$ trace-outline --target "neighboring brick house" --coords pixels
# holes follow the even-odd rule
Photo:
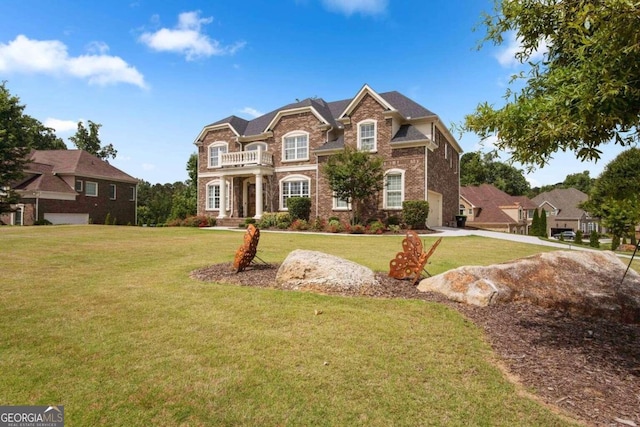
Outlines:
[[[20,201],[15,207],[15,211],[1,216],[0,220],[6,224],[21,225],[32,225],[38,221],[47,220],[54,224],[85,224],[89,223],[104,224],[107,214],[120,225],[136,224],[136,192],[137,180],[106,162],[82,150],[34,150],[28,156],[29,161],[25,166],[24,177],[11,186],[20,196]]]
[[[397,92],[377,93],[366,84],[353,98],[332,102],[314,98],[287,105],[250,121],[231,116],[204,127],[194,142],[198,148],[198,214],[216,217],[219,224],[238,224],[241,218],[261,218],[263,212],[287,211],[286,198],[294,196],[310,197],[312,201],[311,218],[326,218],[335,216],[347,221],[349,217],[349,207],[346,202],[335,199],[322,172],[322,164],[332,155],[348,146],[376,153],[384,158],[384,189],[377,197],[376,205],[363,220],[401,215],[403,200],[427,200],[430,204],[429,226],[452,225],[458,212],[459,180],[459,156],[462,150],[437,115]]]
[[[599,218],[591,217],[589,213],[581,209],[579,205],[583,202],[587,201],[588,195],[575,188],[569,188],[565,189],[556,189],[536,195],[532,200],[538,208],[544,210],[547,216],[547,230],[549,237],[564,231],[576,231],[581,230],[584,235],[590,235],[591,231],[604,232],[601,227]]]
[[[519,234],[528,234],[531,222],[536,205],[531,200],[524,196],[512,196],[489,184],[483,184],[479,186],[468,186],[460,188],[460,215],[466,215],[466,225],[475,228]]]

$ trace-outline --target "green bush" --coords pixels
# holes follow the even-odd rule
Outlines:
[[[309,222],[310,213],[311,209],[311,199],[307,197],[291,197],[287,199],[287,207],[292,220],[298,219],[302,219]]]
[[[366,228],[364,225],[360,224],[355,224],[350,227],[349,233],[354,234],[363,234],[366,232]]]
[[[377,220],[376,220],[372,222],[367,226],[367,232],[371,234],[381,234],[385,231],[385,226],[381,221]]]
[[[266,229],[277,226],[277,213],[273,212],[269,212],[267,213],[263,213],[262,217],[261,218],[257,223],[258,227],[262,229]]]
[[[256,220],[255,218],[245,218],[244,222],[245,226],[248,226],[249,224],[253,224],[255,225],[257,221]]]
[[[399,226],[401,223],[401,219],[399,216],[395,215],[390,215],[386,220],[386,225],[389,226],[393,225],[395,226]]]
[[[600,247],[599,236],[598,232],[594,231],[592,231],[590,235],[589,244],[589,246],[594,248],[598,248]]]
[[[391,232],[395,234],[399,234],[401,229],[400,225],[390,224],[388,227]]]
[[[295,219],[291,224],[290,228],[293,230],[300,231],[308,230],[309,229],[309,225],[307,221],[303,219]]]
[[[336,218],[337,219],[330,219],[327,225],[326,230],[329,232],[334,233],[338,233],[344,230],[343,229],[341,222]]]
[[[429,204],[427,201],[419,200],[408,200],[403,202],[403,210],[402,214],[404,223],[409,227],[413,229],[422,229],[426,227],[426,223],[429,211]]]
[[[329,222],[335,221],[340,222],[340,218],[335,216],[332,216],[328,218],[328,222],[331,223]]]
[[[614,235],[612,239],[611,246],[611,250],[614,251],[620,246],[620,236]]]
[[[310,223],[310,228],[314,231],[322,231],[326,228],[327,222],[321,218],[317,218]]]
[[[576,235],[574,241],[575,244],[583,244],[583,234],[581,230],[577,230],[576,233]]]

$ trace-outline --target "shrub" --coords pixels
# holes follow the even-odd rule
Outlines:
[[[583,244],[583,234],[581,230],[577,230],[576,233],[574,240],[574,243],[577,244]]]
[[[311,206],[311,199],[307,197],[291,197],[287,199],[287,207],[292,220],[298,219],[302,219],[306,221],[309,221]]]
[[[399,226],[401,223],[401,219],[399,216],[395,215],[392,215],[388,217],[386,221],[387,226],[396,225],[394,226]]]
[[[592,230],[589,241],[589,246],[594,248],[598,248],[600,247],[599,236],[598,232]]]
[[[258,227],[262,229],[266,229],[271,227],[275,227],[277,224],[277,213],[273,212],[269,212],[267,213],[263,213],[262,217],[261,218],[257,223]]]
[[[291,224],[287,222],[280,222],[276,225],[278,229],[285,230],[289,228]]]
[[[278,212],[276,215],[276,225],[281,229],[280,225],[282,224],[286,224],[287,225],[283,228],[288,228],[292,222],[292,219],[289,213],[285,212]]]
[[[184,226],[184,221],[186,220],[182,220],[178,218],[177,218],[167,221],[166,226],[169,227],[175,227]]]
[[[351,225],[349,233],[350,232],[352,234],[364,234],[366,230],[366,228],[364,225],[360,224],[356,224],[352,226]]]
[[[111,225],[112,223],[111,214],[107,212],[104,222],[105,225]]]
[[[307,221],[303,219],[296,219],[291,223],[290,228],[293,230],[300,231],[307,230],[309,229],[309,225]]]
[[[368,232],[371,234],[381,234],[384,232],[385,228],[384,224],[380,221],[378,220],[374,220],[376,221],[371,222],[367,227]]]
[[[388,226],[388,227],[391,232],[395,234],[399,234],[401,228],[400,225],[399,225],[392,224]]]
[[[341,222],[337,219],[330,219],[327,225],[326,229],[328,232],[335,233],[341,232],[343,229]]]
[[[49,220],[45,219],[41,219],[34,222],[34,225],[52,225],[52,224]]]
[[[245,226],[248,226],[250,224],[256,224],[256,222],[255,218],[245,218],[244,222]]]
[[[216,225],[216,219],[212,217],[208,217],[203,215],[197,216],[189,216],[183,220],[175,219],[166,223],[165,226],[174,226],[197,227],[207,227]]]
[[[327,223],[324,219],[316,218],[315,220],[310,223],[310,228],[314,231],[323,231],[326,227]]]
[[[335,216],[330,216],[332,217],[329,217],[328,221],[329,223],[333,221],[335,221],[340,222],[340,218]]]
[[[403,202],[403,213],[402,213],[404,222],[412,229],[422,229],[426,226],[429,210],[429,204],[427,201],[419,200],[408,200]]]
[[[620,236],[614,235],[612,239],[611,246],[611,250],[614,251],[620,246]]]

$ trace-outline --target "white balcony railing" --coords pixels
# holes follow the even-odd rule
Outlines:
[[[224,167],[246,166],[255,165],[273,166],[273,158],[272,154],[259,150],[252,150],[249,151],[225,153],[221,154],[220,165]]]

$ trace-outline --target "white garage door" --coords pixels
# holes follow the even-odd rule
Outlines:
[[[430,191],[428,193],[429,211],[429,215],[427,221],[428,227],[438,227],[442,226],[442,194]]]
[[[43,218],[49,221],[53,224],[89,224],[89,214],[63,213],[45,213]]]

